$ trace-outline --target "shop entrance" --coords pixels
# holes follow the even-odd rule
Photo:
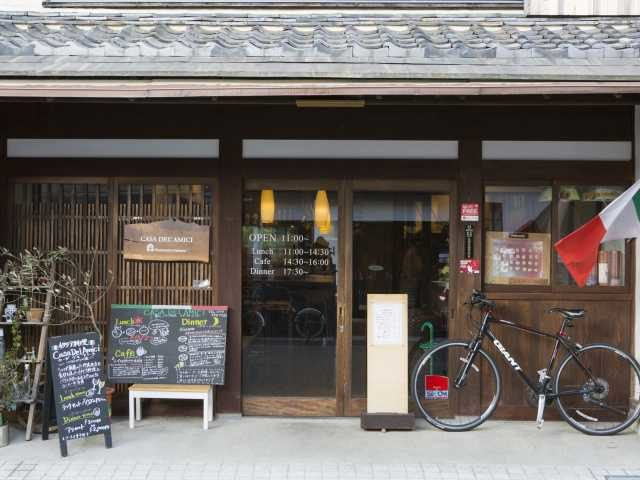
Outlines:
[[[448,335],[449,267],[449,217],[451,198],[449,185],[426,182],[363,182],[345,181],[312,183],[247,181],[243,201],[243,413],[250,415],[294,415],[311,416],[358,415],[366,405],[366,294],[371,293],[407,293],[409,301],[409,328],[411,356],[417,355],[420,346]]]

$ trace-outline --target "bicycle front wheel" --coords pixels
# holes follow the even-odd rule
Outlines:
[[[592,435],[609,435],[619,433],[635,422],[640,417],[640,407],[638,389],[640,378],[640,366],[631,356],[617,348],[606,344],[595,344],[581,348],[575,356],[569,355],[564,359],[558,370],[554,384],[557,407],[561,415],[571,426],[584,433]]]
[[[498,403],[501,392],[501,379],[499,371],[493,358],[480,348],[471,361],[472,353],[467,342],[461,341],[449,341],[431,348],[419,359],[413,370],[411,379],[413,400],[423,417],[432,425],[445,431],[467,431],[479,426],[492,414]],[[468,363],[466,374],[457,388],[455,384]]]

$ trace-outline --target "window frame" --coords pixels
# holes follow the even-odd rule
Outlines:
[[[594,293],[599,294],[629,294],[632,290],[634,265],[633,256],[633,249],[629,241],[625,241],[624,260],[625,284],[620,286],[603,286],[599,285],[581,288],[576,285],[565,285],[558,282],[556,277],[558,260],[558,255],[553,245],[560,240],[560,218],[559,214],[560,192],[560,186],[593,186],[597,183],[592,180],[573,180],[565,178],[561,179],[542,179],[538,181],[483,181],[482,208],[484,218],[484,211],[485,197],[487,187],[500,186],[524,187],[531,186],[550,186],[552,190],[550,231],[551,237],[550,280],[549,285],[509,285],[491,284],[486,282],[486,264],[481,269],[481,278],[483,289],[488,292],[513,293],[536,293],[573,294],[577,293],[588,294]],[[481,264],[484,263],[487,248],[486,235],[486,225],[483,217],[482,227],[482,251]],[[608,186],[620,186],[626,190],[631,184],[627,181],[621,180],[613,181],[606,180],[602,184]]]

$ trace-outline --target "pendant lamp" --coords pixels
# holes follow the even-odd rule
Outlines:
[[[328,234],[331,230],[331,215],[330,206],[326,190],[318,190],[315,200],[314,221],[315,225],[321,234]]]
[[[262,224],[270,224],[274,223],[275,213],[275,202],[274,191],[271,189],[266,189],[261,191],[260,206],[260,218]]]

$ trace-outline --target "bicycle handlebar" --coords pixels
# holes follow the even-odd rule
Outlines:
[[[464,303],[472,306],[479,305],[486,306],[491,308],[495,307],[495,302],[486,298],[486,295],[482,292],[474,289],[469,301]]]

